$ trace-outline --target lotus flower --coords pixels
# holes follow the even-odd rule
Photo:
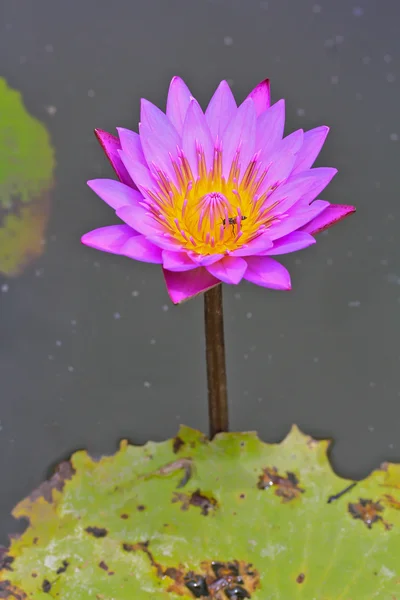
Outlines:
[[[83,236],[82,242],[91,247],[137,260],[162,265],[168,291],[173,303],[179,303],[222,282],[236,285],[243,279],[263,287],[281,290],[291,289],[290,276],[286,268],[272,257],[303,249],[315,243],[314,235],[355,211],[354,206],[334,205],[317,198],[338,171],[332,168],[311,168],[327,136],[328,127],[319,127],[304,133],[301,129],[283,138],[285,115],[283,99],[271,106],[269,80],[262,81],[238,108],[227,82],[221,82],[204,113],[182,79],[174,77],[170,85],[165,113],[147,100],[142,100],[139,133],[117,127],[118,138],[98,129],[96,134],[120,181],[105,179],[92,180],[87,183],[97,195],[114,209],[123,223],[97,229]]]

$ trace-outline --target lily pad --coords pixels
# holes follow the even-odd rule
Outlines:
[[[50,194],[53,184],[53,173],[55,164],[54,153],[48,132],[43,124],[27,112],[20,93],[10,88],[4,79],[0,78],[0,273],[10,276],[19,275],[31,261],[43,252],[43,238],[49,215],[50,201]]]
[[[197,431],[182,427],[174,440],[137,447],[124,441],[115,455],[96,461],[83,451],[75,453],[69,462],[61,464],[53,478],[15,508],[14,517],[28,517],[30,524],[23,536],[12,540],[8,553],[3,556],[0,574],[0,598],[125,600],[178,598],[251,599],[364,600],[400,600],[400,465],[386,464],[358,483],[341,479],[332,471],[327,455],[329,441],[317,441],[294,428],[281,444],[265,444],[253,433],[220,434],[211,442]]]

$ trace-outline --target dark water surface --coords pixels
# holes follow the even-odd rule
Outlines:
[[[318,238],[317,246],[282,260],[292,270],[293,292],[272,292],[247,284],[224,287],[231,418],[232,430],[258,430],[263,440],[279,441],[294,422],[311,435],[335,438],[332,457],[337,472],[348,477],[363,477],[383,460],[400,460],[400,350],[399,345],[400,269],[399,258],[400,73],[399,0],[135,0],[34,0],[2,0],[0,11],[0,75],[22,93],[28,111],[46,124],[56,151],[57,165],[45,254],[16,279],[1,278],[0,308],[0,469],[1,542],[17,527],[9,514],[14,504],[38,485],[56,462],[83,446],[93,453],[113,453],[121,436],[138,443],[172,437],[180,423],[207,430],[202,298],[175,308],[168,299],[160,268],[100,253],[79,245],[82,233],[115,221],[112,212],[85,186],[85,180],[112,173],[93,135],[92,128],[136,127],[142,95],[163,107],[169,82],[174,73],[183,76],[203,106],[221,79],[228,78],[239,101],[264,77],[271,77],[273,99],[287,98],[287,131],[325,124],[332,128],[318,164],[339,167],[339,173],[323,196],[332,202],[357,205],[358,213]]]

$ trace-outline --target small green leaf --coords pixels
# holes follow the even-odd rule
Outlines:
[[[327,456],[328,441],[317,441],[303,434],[295,427],[281,444],[264,444],[254,433],[220,434],[211,442],[197,432],[183,426],[174,440],[137,447],[123,443],[116,455],[95,461],[85,452],[74,453],[70,463],[62,463],[53,478],[15,508],[14,516],[28,518],[31,524],[21,537],[13,540],[8,554],[3,557],[0,575],[0,597],[72,600],[117,600],[208,597],[216,600],[250,598],[263,600],[303,598],[307,600],[400,600],[400,465],[385,464],[363,481],[355,483],[341,479],[331,470]]]
[[[46,127],[27,112],[19,92],[8,87],[6,81],[0,77],[0,272],[6,275],[18,275],[31,260],[43,252],[43,235],[48,219],[50,203],[49,194],[53,184],[54,153]]]

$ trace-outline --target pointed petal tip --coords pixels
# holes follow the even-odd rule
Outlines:
[[[94,131],[95,136],[99,139],[105,136],[111,136],[113,135],[108,132],[99,128],[95,128]],[[114,135],[113,137],[115,137]]]
[[[253,93],[262,91],[265,95],[268,95],[268,100],[270,100],[270,78],[266,78],[261,81],[257,85],[252,92]]]
[[[313,219],[301,228],[301,230],[313,235],[321,232],[329,228],[345,218],[356,212],[356,207],[351,205],[342,205],[328,204],[324,210]]]
[[[251,91],[248,97],[253,100],[256,110],[257,116],[261,115],[264,112],[270,107],[271,96],[270,95],[270,83],[269,79],[264,79]]]
[[[120,136],[120,134],[125,132],[129,132],[132,131],[124,127],[116,127],[116,130],[119,136]]]
[[[227,80],[224,79],[223,81],[222,79],[217,88],[228,88],[229,90],[231,89],[229,84]]]
[[[143,121],[143,120],[148,114],[153,112],[155,110],[153,109],[160,110],[154,104],[145,98],[141,98],[140,101],[140,120]]]
[[[176,85],[178,85],[183,84],[186,88],[186,84],[183,78],[177,75],[174,75],[171,80],[170,84],[170,88]]]
[[[98,141],[102,148],[106,156],[118,177],[120,181],[136,189],[136,187],[131,178],[127,170],[123,164],[119,156],[119,150],[121,146],[119,138],[112,134],[104,130],[99,129],[95,129],[94,132]]]

